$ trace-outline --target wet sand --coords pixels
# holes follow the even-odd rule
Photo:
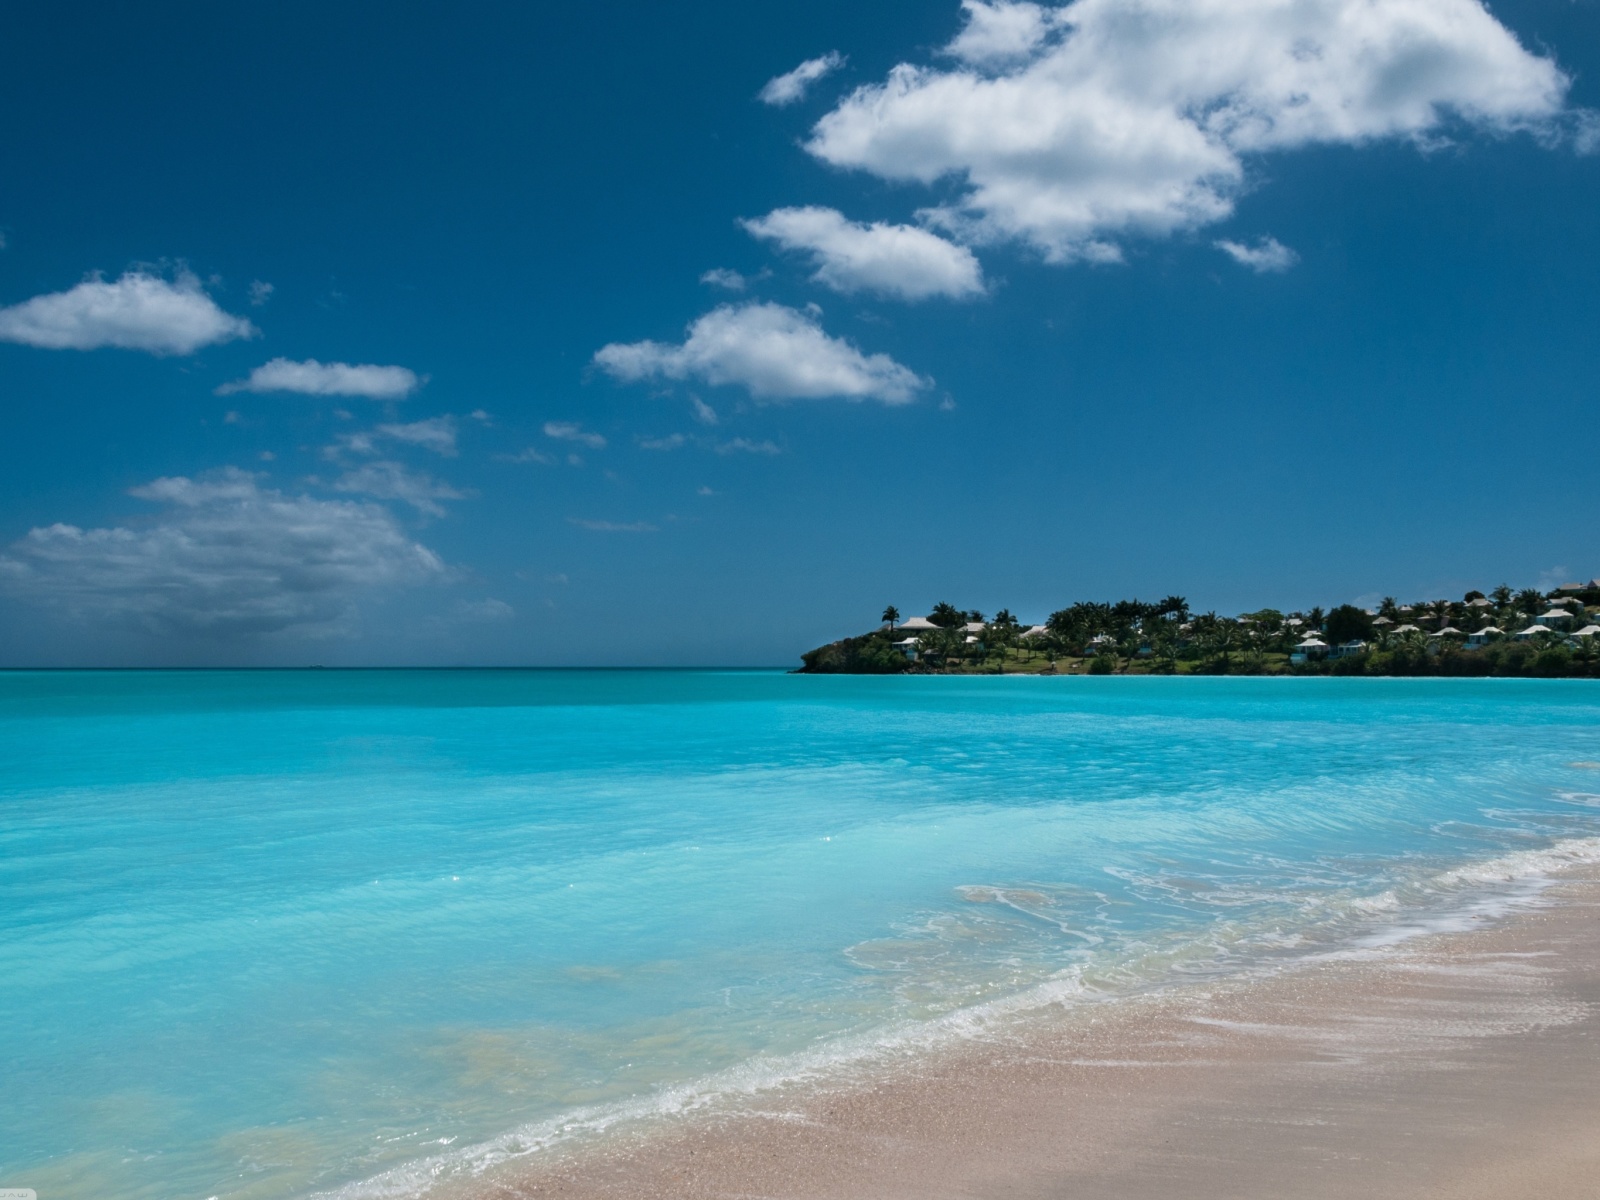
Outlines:
[[[1538,907],[1479,930],[1421,937],[1388,949],[1296,966],[1264,979],[1178,989],[1154,996],[1061,1010],[846,1086],[782,1089],[762,1097],[740,1114],[704,1114],[546,1162],[524,1162],[512,1176],[479,1181],[469,1194],[481,1198],[869,1200],[1099,1200],[1372,1197],[1465,1200],[1600,1197],[1600,872],[1569,874]]]

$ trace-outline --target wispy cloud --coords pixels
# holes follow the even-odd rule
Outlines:
[[[656,525],[646,522],[618,522],[569,517],[568,521],[575,526],[588,530],[598,532],[633,533],[646,533],[659,531]]]
[[[495,456],[496,460],[511,463],[534,463],[542,465],[555,465],[557,461],[555,457],[534,447],[529,447],[515,454],[499,454]]]
[[[686,444],[687,438],[679,432],[661,437],[641,437],[637,439],[637,444],[643,449],[657,451],[669,451],[677,449]]]
[[[717,453],[723,455],[742,453],[770,456],[781,454],[781,448],[769,440],[753,440],[742,437],[736,437],[715,447]]]
[[[455,457],[457,453],[457,426],[454,418],[450,414],[408,423],[388,423],[377,425],[376,432],[386,438],[418,446],[447,457]]]
[[[708,426],[717,426],[720,420],[716,411],[698,396],[692,395],[689,398],[691,403],[694,419],[701,424]]]
[[[746,278],[739,272],[724,268],[714,268],[704,272],[700,277],[701,283],[740,293],[747,288]]]
[[[194,274],[181,269],[172,280],[145,269],[135,269],[108,283],[98,273],[67,291],[41,295],[0,310],[0,340],[42,348],[87,350],[109,348],[140,350],[159,355],[187,355],[209,345],[256,336],[259,332],[248,320],[228,314],[213,301]]]
[[[369,496],[379,499],[400,501],[430,515],[442,516],[446,511],[438,501],[466,499],[466,494],[424,472],[410,470],[401,463],[385,460],[362,465],[344,473],[333,484],[335,490]]]
[[[812,315],[770,302],[719,307],[691,324],[683,344],[669,345],[652,341],[610,344],[596,353],[594,362],[614,377],[627,383],[657,377],[681,380],[698,379],[710,384],[743,386],[756,401],[837,397],[852,400],[876,399],[890,405],[908,403],[929,382],[885,354],[865,354],[846,341],[826,335]]]
[[[760,100],[769,105],[781,107],[795,103],[802,99],[813,84],[844,65],[846,59],[835,50],[824,55],[805,61],[792,70],[769,80],[757,95]]]
[[[1298,262],[1298,255],[1271,236],[1263,236],[1253,246],[1230,240],[1220,239],[1213,243],[1215,247],[1228,255],[1240,264],[1258,273],[1280,273],[1288,270]]]
[[[599,433],[584,430],[580,424],[574,422],[550,421],[543,425],[543,434],[553,439],[569,441],[594,449],[604,449],[607,444],[607,439]]]
[[[253,279],[249,287],[249,294],[251,306],[260,307],[265,305],[275,291],[274,285],[268,282]]]
[[[254,369],[246,379],[229,382],[216,389],[216,394],[287,392],[319,396],[348,396],[382,400],[403,399],[426,382],[410,369],[401,366],[369,364],[323,363],[313,359],[294,361],[280,357]]]

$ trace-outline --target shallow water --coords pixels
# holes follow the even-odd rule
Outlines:
[[[0,1186],[34,1186],[45,1199],[414,1195],[432,1175],[468,1171],[628,1113],[687,1104],[898,1039],[910,1044],[982,1007],[1132,990],[1383,939],[1493,908],[1536,884],[1548,862],[1599,853],[1600,772],[1572,764],[1600,761],[1600,688],[1586,681],[795,677],[761,672],[368,672],[4,673],[0,685]]]

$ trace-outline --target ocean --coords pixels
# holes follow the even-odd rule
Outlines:
[[[42,1200],[397,1200],[671,1114],[728,1104],[782,1081],[846,1072],[971,1035],[995,1014],[1117,998],[1488,920],[1536,895],[1556,865],[1600,859],[1600,687],[1585,681],[1395,679],[814,677],[766,671],[0,672],[0,1187],[33,1187]]]

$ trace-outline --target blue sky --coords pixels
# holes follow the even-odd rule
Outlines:
[[[1483,8],[1469,0],[972,3],[513,6],[97,4],[19,10],[0,53],[0,457],[0,664],[791,664],[802,649],[939,600],[1037,618],[1076,599],[1185,594],[1198,609],[1324,605],[1387,593],[1418,598],[1600,573],[1593,507],[1600,260],[1600,4],[1544,0]]]

